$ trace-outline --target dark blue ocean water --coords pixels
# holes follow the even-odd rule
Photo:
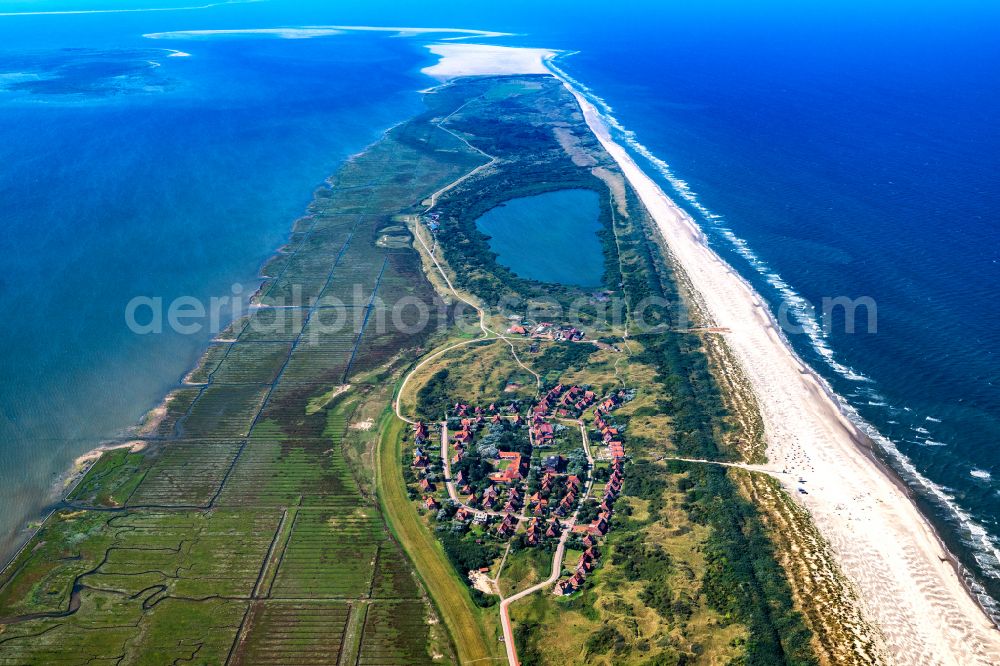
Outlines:
[[[454,26],[524,33],[499,42],[579,51],[557,65],[602,100],[652,174],[704,225],[718,250],[794,323],[806,323],[807,332],[788,334],[794,347],[868,423],[891,461],[907,475],[947,542],[996,598],[1000,598],[1000,522],[1000,307],[999,179],[1000,137],[1000,10],[987,1],[838,3],[741,2],[591,4],[562,2],[490,4],[369,2],[269,2],[188,11],[0,18],[0,86],[17,89],[0,95],[0,251],[0,305],[4,309],[0,433],[1,521],[8,528],[30,513],[49,478],[91,442],[125,427],[159,398],[193,360],[207,336],[136,338],[122,328],[122,304],[137,293],[224,295],[233,282],[250,283],[260,261],[276,247],[322,177],[343,158],[416,109],[424,57],[416,41],[357,35],[302,40],[226,39],[172,43],[140,39],[143,33],[169,30],[339,24]],[[877,308],[877,330],[849,333],[835,316],[827,333],[802,305],[836,297],[870,298]],[[3,11],[82,5],[48,0],[5,4]],[[29,72],[62,72],[52,81],[33,84]],[[95,3],[91,6],[169,6],[169,2]],[[181,48],[193,57],[169,59],[161,48]]]
[[[667,188],[703,225],[718,250],[769,300],[775,313],[788,312],[789,338],[798,351],[870,426],[888,459],[910,482],[947,541],[995,599],[1000,595],[1000,357],[1000,181],[997,177],[1000,154],[1000,41],[995,39],[996,11],[884,21],[883,17],[849,25],[800,22],[725,27],[691,20],[663,26],[659,38],[609,39],[558,64],[605,101],[637,153]],[[824,298],[865,299],[878,313],[869,330],[867,306],[858,310],[855,332],[848,333],[843,316],[822,317]],[[815,305],[815,314],[802,309],[805,301]]]

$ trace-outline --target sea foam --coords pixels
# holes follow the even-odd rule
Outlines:
[[[701,202],[688,183],[675,175],[667,162],[657,157],[614,117],[612,107],[602,98],[549,60],[545,63],[559,77],[569,83],[598,108],[603,120],[631,150],[643,157],[700,216],[726,239],[736,250],[782,297],[795,314],[815,350],[838,375],[855,382],[872,382],[869,378],[837,361],[811,306],[741,238],[727,227],[722,216],[711,211]],[[834,391],[827,380],[820,375],[820,380],[848,418],[894,461],[894,466],[908,483],[923,490],[925,495],[957,524],[983,573],[992,578],[1000,578],[1000,549],[984,528],[956,502],[954,495],[945,487],[924,476],[898,448],[894,442],[882,434],[870,423],[842,396]],[[994,619],[1000,621],[1000,607],[988,595],[976,593],[983,605]],[[974,580],[966,580],[975,593],[978,585]],[[930,446],[942,446],[941,442],[927,441],[923,444]],[[563,58],[575,54],[568,51],[558,57]],[[910,407],[902,407],[904,412],[913,412]]]
[[[651,165],[670,184],[671,188],[707,222],[718,233],[729,242],[738,254],[777,291],[815,350],[833,370],[846,379],[857,382],[869,382],[869,378],[836,360],[833,350],[826,340],[826,334],[816,316],[814,307],[798,293],[751,248],[745,239],[741,238],[727,226],[723,217],[707,208],[700,200],[688,183],[675,174],[668,163],[655,155],[639,141],[634,131],[626,129],[614,116],[612,107],[602,98],[589,88],[572,77],[550,60],[546,63],[554,73],[570,83],[598,108],[605,121],[626,145]],[[571,51],[561,57],[573,55]]]

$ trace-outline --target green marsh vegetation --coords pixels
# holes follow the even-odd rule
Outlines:
[[[565,663],[586,659],[595,663],[693,664],[704,659],[739,664],[814,664],[810,633],[794,605],[790,589],[758,509],[745,498],[724,468],[663,462],[664,455],[732,460],[738,453],[723,446],[733,425],[709,365],[700,335],[688,331],[673,270],[660,254],[649,221],[634,195],[626,188],[625,216],[613,208],[606,182],[591,170],[596,166],[615,174],[618,170],[596,143],[564,89],[554,80],[512,95],[509,81],[482,79],[446,89],[439,99],[460,93],[473,99],[448,121],[448,127],[500,161],[491,169],[465,181],[437,201],[442,223],[438,239],[457,286],[492,304],[502,295],[508,302],[500,315],[519,314],[518,305],[545,300],[567,308],[575,301],[585,326],[593,327],[593,337],[620,335],[597,303],[577,287],[527,280],[499,262],[475,220],[505,201],[563,189],[590,189],[600,195],[605,292],[622,297],[631,309],[653,297],[658,304],[643,310],[646,327],[630,332],[630,352],[616,364],[592,369],[604,361],[593,346],[563,344],[524,355],[527,364],[551,383],[564,374],[592,377],[591,384],[622,382],[637,389],[642,398],[614,415],[625,429],[631,461],[626,470],[625,500],[606,544],[608,555],[583,592],[564,600],[541,592],[513,606],[521,663]],[[423,385],[417,400],[428,416],[461,395],[464,384],[456,365],[441,363]],[[585,166],[567,154],[552,127],[573,133],[575,146],[593,157]]]
[[[455,648],[432,619],[437,615],[405,554],[387,528],[374,494],[365,491],[365,472],[352,468],[365,460],[356,447],[374,447],[375,434],[351,427],[358,420],[384,409],[403,350],[421,346],[437,325],[415,335],[375,326],[379,297],[389,304],[405,296],[431,300],[432,292],[394,217],[480,162],[458,140],[423,123],[399,126],[332,176],[328,187],[319,188],[305,216],[295,224],[287,245],[267,264],[255,311],[226,330],[138,435],[147,447],[135,453],[123,449],[106,452],[0,577],[0,656],[12,663],[101,660],[129,663],[312,663],[317,659],[367,662],[387,658],[398,664],[431,664],[433,652],[449,660]],[[333,331],[326,307],[340,302],[364,315]],[[283,627],[297,625],[297,640],[290,643]],[[334,395],[336,387],[352,384],[349,393]]]
[[[451,310],[432,308],[430,324],[415,334],[365,324],[388,314],[375,296],[390,304],[405,296],[433,300],[419,255],[404,243],[397,216],[422,213],[421,201],[486,161],[458,136],[499,160],[440,196],[438,246],[458,287],[490,304],[505,296],[510,303],[495,316],[527,316],[536,304],[576,305],[589,338],[621,341],[623,328],[589,289],[529,281],[499,264],[475,221],[506,200],[570,188],[598,194],[603,291],[634,306],[653,295],[669,304],[645,313],[652,327],[631,332],[630,350],[612,351],[584,343],[517,343],[526,363],[548,383],[564,376],[605,390],[623,383],[638,389],[639,398],[616,413],[630,446],[625,490],[601,565],[582,592],[565,600],[536,593],[513,607],[522,663],[689,663],[707,659],[737,664],[811,664],[810,640],[758,512],[721,468],[661,462],[662,455],[733,457],[720,443],[731,424],[697,335],[671,329],[678,321],[676,281],[659,255],[634,195],[615,203],[595,167],[617,174],[559,82],[542,77],[463,80],[427,96],[428,112],[398,127],[332,176],[294,227],[287,245],[267,264],[257,310],[227,331],[144,431],[145,451],[108,451],[0,577],[0,654],[14,663],[83,659],[164,662],[297,663],[321,658],[352,662],[430,663],[436,651],[445,662],[496,657],[494,609],[477,608],[460,568],[495,560],[501,551],[486,540],[454,535],[436,541],[407,493],[402,471],[410,453],[403,425],[385,416],[392,386],[417,355],[450,333]],[[413,386],[416,412],[430,419],[457,395],[479,400],[533,395],[534,378],[513,362],[504,344],[482,344],[441,359]],[[352,326],[332,331],[324,319],[325,307],[340,302],[367,313]],[[566,131],[590,161],[571,159],[564,147]],[[515,560],[511,575],[527,580],[538,566]],[[278,325],[274,307],[302,299]],[[302,627],[293,647],[281,627]],[[461,106],[448,122],[449,134],[435,123]],[[437,618],[443,619],[452,637],[443,636]]]

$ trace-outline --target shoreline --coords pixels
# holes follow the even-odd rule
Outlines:
[[[967,583],[960,563],[913,501],[912,491],[876,453],[875,442],[854,423],[829,384],[795,354],[755,290],[708,246],[703,232],[686,212],[679,208],[611,136],[598,110],[566,80],[552,72],[577,99],[589,127],[618,164],[652,217],[675,259],[700,297],[715,324],[736,332],[725,335],[729,347],[741,365],[760,404],[771,463],[807,480],[810,494],[802,496],[787,482],[784,489],[808,509],[819,531],[828,539],[846,576],[861,590],[867,612],[884,634],[887,645],[895,657],[910,664],[930,659],[936,663],[991,663],[1000,658],[1000,633]]]
[[[128,441],[112,443],[113,440],[107,441],[76,457],[71,466],[58,476],[50,486],[48,500],[42,508],[36,520],[30,520],[22,524],[18,532],[23,532],[25,539],[6,555],[0,553],[4,561],[0,567],[0,574],[4,573],[11,564],[16,560],[38,532],[73,492],[93,466],[106,452],[118,449],[128,448],[135,452],[143,450],[148,446],[148,442],[134,438]]]
[[[231,319],[223,322],[218,332],[204,345],[193,366],[183,372],[177,384],[168,389],[162,397],[133,423],[122,428],[115,434],[101,438],[97,445],[73,458],[48,486],[46,494],[39,500],[36,513],[14,526],[9,551],[5,548],[0,550],[0,573],[5,571],[59,506],[63,504],[103,452],[132,446],[138,442],[144,444],[135,451],[147,448],[150,440],[160,444],[170,444],[170,439],[153,434],[167,415],[170,400],[178,389],[199,387],[199,383],[189,383],[188,379],[199,369],[205,353],[213,344],[236,341],[220,338],[237,319]],[[308,211],[293,220],[287,228],[287,239],[262,260],[253,279],[257,281],[257,288],[245,297],[242,313],[246,317],[258,307],[257,300],[268,281],[276,277],[266,274],[267,265],[287,247],[299,221],[311,217]],[[393,130],[408,120],[404,119],[395,122],[379,132],[378,136],[357,151],[345,157],[342,164],[348,163],[365,153]],[[330,187],[328,174],[314,187],[313,192]]]
[[[563,76],[545,70],[565,85],[580,105],[588,127],[616,161],[662,235],[677,268],[684,273],[715,325],[731,330],[722,336],[745,373],[761,407],[768,453],[778,470],[788,464],[790,478],[781,484],[795,502],[808,510],[819,530],[830,542],[839,563],[861,593],[865,611],[881,629],[885,613],[901,628],[888,643],[897,659],[905,663],[1000,663],[1000,630],[986,633],[955,595],[956,579],[967,599],[988,617],[963,573],[964,568],[914,501],[915,492],[889,463],[879,458],[879,445],[853,420],[850,408],[821,375],[799,357],[753,286],[712,250],[698,224],[659,187],[612,137],[598,109]],[[55,481],[43,517],[0,569],[13,562],[52,513],[57,510],[104,452],[127,447],[137,451],[148,445],[142,438],[162,420],[171,396],[199,366],[200,362],[127,432],[128,441],[109,440],[76,458],[69,469]],[[862,586],[845,563],[841,548],[870,553],[882,563],[881,555],[899,550],[908,539],[914,550],[903,553],[903,570],[919,574],[902,579],[895,568],[886,579],[864,579]],[[860,500],[861,509],[841,510],[824,496],[851,497],[843,488],[864,488],[867,480],[876,494]],[[854,523],[887,519],[897,528],[871,549],[871,536],[880,534],[873,526],[859,536]],[[776,394],[793,393],[796,388],[804,391],[796,400],[809,407],[806,413],[771,406]],[[898,609],[899,589],[917,595],[906,599],[916,609],[925,608],[924,617]],[[532,62],[546,63],[555,52],[543,49],[524,49]],[[873,572],[871,562],[857,561],[857,552],[848,554],[849,564],[863,573]],[[446,77],[488,75],[481,72],[455,74],[433,66],[423,71]],[[808,425],[819,423],[831,441],[804,433]],[[790,362],[780,366],[778,375],[759,368],[776,359]],[[265,275],[260,270],[260,285],[247,301],[250,308],[270,277]],[[799,495],[794,478],[807,478],[809,495]],[[856,477],[855,486],[834,487],[853,472]],[[789,444],[783,438],[797,432],[806,443]],[[947,564],[955,580],[934,564],[934,557]],[[446,58],[458,57],[456,50],[431,51]],[[763,335],[740,346],[740,336]],[[755,363],[756,352],[772,355]],[[718,290],[704,290],[705,285],[722,285]],[[903,580],[910,588],[891,588]],[[853,516],[843,523],[841,514],[846,511]],[[895,533],[903,533],[903,539],[890,540]],[[927,640],[937,629],[939,640]],[[486,59],[472,69],[487,67]],[[526,59],[509,66],[524,67]],[[916,584],[913,579],[933,573]],[[937,545],[928,549],[928,539]]]

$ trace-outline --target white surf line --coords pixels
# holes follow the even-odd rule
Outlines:
[[[796,471],[807,471],[823,490],[802,500],[822,534],[829,540],[847,577],[860,589],[864,614],[874,619],[892,656],[904,663],[1000,664],[1000,634],[964,585],[941,540],[905,493],[858,446],[858,428],[823,380],[804,364],[789,346],[753,288],[706,245],[704,233],[687,213],[680,209],[613,138],[604,117],[585,96],[563,78],[563,83],[577,99],[588,125],[625,174],[666,239],[681,266],[705,300],[714,319],[736,332],[728,338],[759,396],[768,437],[768,452]]]
[[[227,1],[195,6],[170,7],[136,8],[91,9],[77,10],[60,10],[13,12],[0,12],[0,17],[29,16],[47,16],[70,15],[104,14],[155,12],[200,10],[221,6],[239,4],[246,4],[267,1],[265,0],[225,0]]]
[[[869,378],[837,361],[814,315],[801,307],[805,300],[759,257],[750,248],[746,241],[736,236],[725,224],[722,216],[708,210],[700,201],[687,183],[674,174],[669,165],[654,154],[614,117],[612,108],[603,98],[559,68],[552,59],[546,59],[545,64],[573,93],[595,107],[597,115],[609,130],[619,134],[624,145],[646,160],[711,227],[720,232],[765,280],[780,293],[783,300],[792,306],[804,333],[809,337],[812,348],[840,377],[857,382],[871,382]],[[928,500],[949,514],[965,534],[973,556],[986,576],[1000,578],[1000,549],[980,522],[957,502],[951,491],[924,475],[898,447],[897,442],[885,436],[872,424],[861,416],[852,402],[834,390],[827,379],[813,370],[816,380],[848,420],[895,461],[894,468],[914,490],[923,492]],[[980,594],[978,581],[966,578],[966,584],[996,625],[1000,620],[1000,608],[988,595]],[[923,446],[943,446],[938,442],[927,440],[912,442]],[[783,334],[786,344],[800,363],[805,364]],[[758,294],[747,280],[740,276],[749,291]],[[691,217],[690,224],[704,234],[702,228]],[[671,200],[671,205],[685,215],[675,204]]]

